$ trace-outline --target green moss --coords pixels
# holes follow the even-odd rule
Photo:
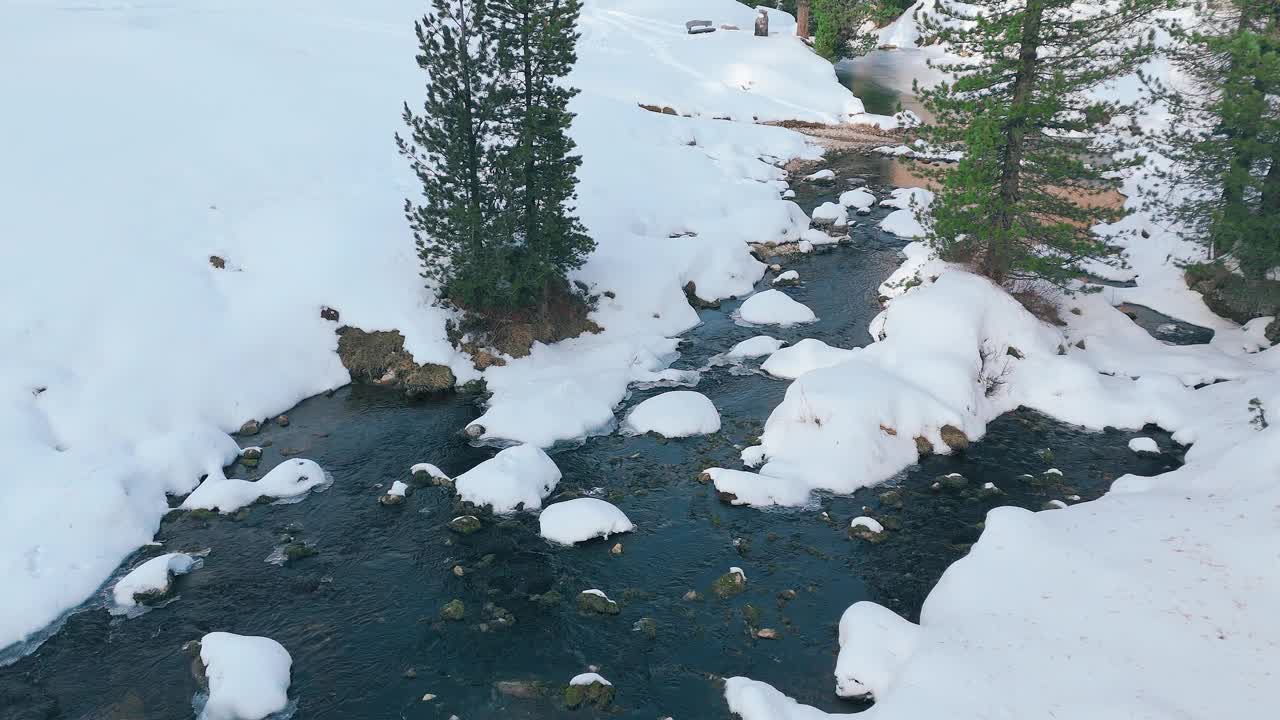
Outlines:
[[[286,561],[291,562],[297,561],[318,554],[318,550],[312,546],[300,541],[296,541],[285,545],[283,552]]]
[[[746,580],[742,575],[733,572],[729,572],[717,578],[711,585],[711,590],[719,596],[723,598],[735,596],[745,591],[746,587]]]
[[[466,612],[465,604],[459,599],[453,599],[442,607],[439,613],[440,618],[447,621],[461,621],[465,618]]]

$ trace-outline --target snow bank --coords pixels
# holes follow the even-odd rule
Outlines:
[[[1,213],[0,306],[23,309],[0,320],[0,345],[9,350],[0,373],[0,451],[11,463],[0,493],[3,516],[0,573],[7,579],[0,622],[0,647],[21,640],[94,592],[128,554],[151,539],[172,495],[189,493],[203,474],[216,479],[238,450],[226,433],[349,380],[335,353],[335,324],[319,317],[322,305],[340,310],[342,323],[370,329],[399,329],[416,361],[447,364],[463,382],[478,374],[445,338],[446,312],[431,305],[400,208],[417,184],[388,138],[401,127],[400,104],[421,102],[423,77],[414,63],[412,24],[424,6],[412,0],[354,4],[337,0],[264,5],[250,0],[226,0],[213,12],[185,4],[89,3],[89,13],[37,2],[7,6],[0,28],[0,64],[32,70],[0,75],[0,93],[16,110],[0,116],[0,135],[19,138],[0,167],[5,209]],[[547,444],[608,429],[629,383],[672,381],[663,374],[676,349],[670,338],[698,322],[680,289],[691,280],[705,299],[746,295],[764,272],[744,243],[794,241],[809,222],[796,205],[781,198],[787,158],[820,156],[802,135],[753,120],[837,121],[862,111],[862,105],[788,28],[794,21],[771,11],[772,36],[755,39],[750,31],[754,10],[731,0],[588,0],[583,8],[572,134],[583,155],[578,211],[600,248],[574,278],[617,297],[603,298],[593,318],[607,330],[490,370],[486,438]],[[747,28],[688,37],[683,22],[701,16]],[[671,107],[690,118],[648,112],[639,103]],[[85,106],[96,107],[92,124],[79,121]]]
[[[186,574],[202,566],[203,562],[202,557],[185,553],[168,553],[146,561],[132,570],[117,582],[112,591],[112,597],[114,604],[113,613],[127,613],[138,607],[136,595],[154,593],[160,594],[167,592],[174,576]]]
[[[290,684],[291,657],[284,647],[270,638],[238,635],[224,632],[213,632],[202,637],[200,647],[200,658],[204,666],[208,684],[209,696],[197,720],[258,720],[285,709],[288,704],[287,690]]]
[[[812,310],[780,291],[771,289],[753,295],[742,304],[737,312],[737,316],[742,322],[752,325],[776,325],[787,326],[812,322],[817,319]]]
[[[624,513],[611,503],[595,498],[583,497],[553,504],[544,509],[539,516],[540,534],[546,539],[564,545],[571,545],[598,537],[608,538],[612,534],[629,532],[635,528]]]
[[[489,505],[495,513],[510,513],[521,509],[532,510],[540,508],[542,500],[548,496],[561,477],[561,472],[548,455],[537,446],[525,444],[505,449],[455,479],[455,490],[461,499],[479,506]]]
[[[888,691],[900,667],[915,649],[919,628],[879,605],[871,602],[859,602],[849,607],[842,615],[839,626],[839,640],[840,650],[835,671],[837,696],[853,698],[872,696],[878,699]],[[876,533],[882,529],[872,528]]]
[[[719,414],[712,402],[703,394],[692,391],[673,391],[660,394],[645,400],[635,407],[627,417],[626,426],[629,431],[640,434],[651,432],[670,438],[710,434],[719,431],[721,423]]]
[[[260,498],[285,499],[301,497],[311,490],[325,485],[330,481],[327,475],[314,460],[292,459],[281,463],[257,481],[224,478],[219,471],[218,477],[210,476],[186,498],[179,507],[185,510],[204,509],[230,513],[254,503]]]
[[[810,706],[802,705],[765,683],[756,681],[743,677],[730,677],[725,680],[724,694],[730,712],[736,714],[743,720],[828,720],[832,718],[853,718],[859,716],[854,714],[842,715],[828,714]]]
[[[820,340],[806,338],[789,347],[781,349],[771,355],[761,366],[765,372],[776,377],[788,379],[795,379],[813,370],[840,364],[853,356],[858,351],[833,347]]]

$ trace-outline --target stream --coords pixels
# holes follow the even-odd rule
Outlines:
[[[410,403],[391,391],[352,385],[289,410],[289,427],[269,426],[244,444],[267,445],[259,468],[235,468],[236,476],[255,479],[294,453],[317,461],[335,478],[332,487],[293,504],[256,505],[241,514],[203,519],[184,514],[164,522],[156,538],[164,547],[146,547],[124,562],[124,570],[163,551],[211,549],[203,568],[177,580],[178,598],[133,620],[110,616],[104,608],[105,594],[88,602],[35,652],[0,670],[0,717],[89,719],[190,718],[197,688],[183,644],[213,630],[272,637],[291,652],[294,718],[526,718],[585,717],[727,719],[720,678],[741,674],[773,684],[797,700],[830,711],[854,712],[868,705],[835,698],[833,677],[839,615],[853,602],[872,599],[915,621],[928,591],[979,535],[986,510],[1003,503],[1039,510],[1048,500],[1099,497],[1120,474],[1154,475],[1179,465],[1181,450],[1160,430],[1089,432],[1023,409],[1005,415],[964,455],[929,457],[886,483],[901,490],[901,505],[880,498],[886,486],[817,499],[817,508],[766,511],[723,505],[697,475],[707,466],[740,467],[739,449],[752,443],[789,383],[762,375],[758,361],[706,370],[697,388],[719,408],[724,426],[716,435],[673,440],[613,434],[550,450],[565,477],[545,504],[584,494],[607,498],[635,522],[636,532],[568,549],[541,540],[535,515],[496,518],[477,533],[463,537],[446,530],[454,499],[447,488],[420,487],[398,507],[382,507],[376,499],[415,462],[432,462],[454,477],[496,452],[471,446],[458,430],[480,414],[477,397],[463,394]],[[740,300],[700,312],[702,323],[684,335],[676,367],[698,369],[739,341],[763,332],[793,342],[810,336],[843,348],[869,344],[868,324],[879,311],[876,288],[899,264],[901,241],[877,230],[885,208],[852,227],[850,243],[826,252],[775,259],[802,279],[786,292],[815,311],[819,322],[790,329],[740,327],[730,317]],[[835,197],[859,176],[879,198],[888,194],[889,160],[847,153],[830,160],[839,177],[834,188],[794,184],[805,211]],[[611,710],[566,710],[560,697],[569,678],[594,667],[618,689]],[[845,527],[866,506],[895,529],[879,545],[848,537]],[[587,588],[600,588],[623,606],[617,616],[580,615],[573,598]],[[749,578],[745,593],[723,600],[709,590],[714,579],[736,564]],[[280,566],[266,561],[290,535],[314,545],[319,554]],[[969,478],[966,490],[930,490],[935,477],[955,471]],[[1141,434],[1157,439],[1164,455],[1136,455],[1126,443]],[[440,621],[439,608],[456,597],[467,605],[464,622]],[[1056,482],[1019,480],[1052,467],[1064,472]],[[617,415],[660,391],[635,389]],[[515,615],[510,627],[492,624],[496,606]],[[777,640],[753,638],[749,626],[777,629]],[[989,481],[1006,493],[989,499],[974,491]]]

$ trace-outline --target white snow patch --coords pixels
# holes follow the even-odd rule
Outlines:
[[[441,480],[451,480],[448,476],[436,466],[430,463],[417,463],[411,466],[409,471],[411,476],[421,472],[426,473],[429,477]]]
[[[164,554],[148,560],[135,568],[117,582],[112,591],[114,606],[110,611],[114,614],[129,613],[138,606],[134,595],[147,592],[162,591],[169,587],[173,577],[186,574],[202,566],[204,560],[199,556],[180,552]]]
[[[1159,447],[1154,439],[1147,437],[1132,438],[1128,444],[1129,449],[1137,453],[1160,453]]]
[[[710,400],[703,394],[688,390],[666,392],[647,399],[635,407],[628,415],[625,423],[628,431],[639,434],[651,432],[670,438],[710,434],[719,431],[721,424],[720,415]]]
[[[773,284],[786,283],[792,283],[799,280],[799,275],[797,271],[793,270],[789,270],[779,274],[772,282]]]
[[[582,497],[553,504],[543,509],[539,517],[540,534],[545,539],[564,545],[570,545],[599,537],[607,538],[612,534],[629,532],[634,529],[633,524],[622,511],[611,503],[596,498]]]
[[[783,348],[774,353],[762,364],[761,369],[767,373],[776,377],[787,379],[794,379],[814,370],[840,364],[848,360],[858,351],[833,347],[818,339],[806,338],[789,347]]]
[[[770,355],[786,344],[784,341],[764,335],[758,335],[738,343],[723,356],[727,359],[748,359]]]
[[[490,505],[495,513],[514,513],[521,505],[524,510],[540,509],[542,500],[548,496],[561,479],[561,472],[549,456],[537,446],[525,444],[505,449],[455,479],[455,490],[462,499],[478,506]]]
[[[596,683],[610,687],[612,683],[599,674],[592,672],[587,672],[575,676],[570,680],[569,685],[574,686],[590,685]]]
[[[280,499],[299,498],[314,488],[319,488],[329,483],[329,478],[316,462],[304,459],[292,459],[282,462],[257,481],[224,478],[219,471],[217,476],[211,475],[185,498],[179,509],[185,510],[204,509],[230,513],[254,503],[261,497]]]
[[[259,720],[287,708],[292,660],[290,654],[276,641],[265,637],[237,635],[225,632],[212,632],[201,638],[200,657],[204,665],[209,687],[209,697],[198,720]]]
[[[864,601],[850,606],[842,615],[839,625],[839,643],[840,649],[835,671],[837,696],[853,698],[872,696],[879,699],[891,688],[902,666],[915,649],[919,635],[919,628],[878,604]]]
[[[768,684],[740,676],[726,678],[724,694],[730,712],[738,715],[743,720],[828,720],[832,718],[855,718],[856,714],[840,715],[829,714],[807,705],[803,705],[783,694]]]
[[[405,497],[408,491],[408,484],[398,480],[393,482],[391,487],[386,494],[390,496],[401,497]]]
[[[822,182],[834,180],[836,176],[835,172],[830,169],[822,169],[804,177],[803,180],[809,182]]]
[[[934,193],[922,188],[900,188],[893,191],[890,198],[881,201],[880,206],[899,208],[884,218],[880,225],[882,230],[901,237],[910,238],[925,237],[926,230],[919,220],[920,215],[926,211],[933,201]]]
[[[884,528],[882,524],[874,519],[866,516],[858,516],[853,519],[850,524],[850,529],[861,527],[866,528],[875,533],[880,533],[884,532]]]
[[[839,198],[839,205],[846,207],[851,207],[857,209],[867,209],[873,206],[876,202],[875,196],[870,192],[861,188],[857,188],[843,192]]]
[[[810,499],[810,489],[806,484],[793,482],[787,479],[763,476],[756,473],[722,468],[708,468],[706,472],[719,492],[730,493],[735,496],[731,502],[735,505],[749,505],[758,507],[775,506],[801,507],[808,504]]]
[[[742,322],[752,325],[776,325],[787,326],[813,322],[817,319],[812,310],[780,291],[771,289],[750,296],[740,307],[737,314]]]
[[[848,221],[845,207],[839,203],[831,202],[825,202],[814,210],[812,214],[812,220],[815,226],[823,226],[828,225],[836,227],[841,227],[846,226]]]

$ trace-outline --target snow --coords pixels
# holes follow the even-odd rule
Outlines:
[[[599,674],[592,672],[578,674],[570,680],[569,685],[571,686],[590,685],[596,683],[608,686],[612,686],[612,683]]]
[[[430,463],[417,463],[411,466],[409,470],[410,476],[415,475],[420,472],[426,473],[429,477],[442,480],[449,480],[450,478],[436,466]]]
[[[262,497],[277,499],[299,498],[311,490],[324,486],[330,482],[327,475],[315,461],[297,458],[283,461],[256,482],[211,475],[192,492],[178,508],[186,510],[204,509],[230,513],[252,504]]]
[[[884,532],[884,528],[882,524],[874,519],[866,516],[858,516],[853,519],[850,524],[850,529],[861,527],[865,528],[874,533],[880,533]]]
[[[841,715],[829,714],[815,708],[798,703],[767,684],[744,677],[730,677],[725,680],[725,696],[730,712],[738,715],[743,720],[827,720],[831,718],[855,718],[855,714]]]
[[[857,209],[867,209],[872,207],[876,202],[875,196],[870,192],[861,188],[857,188],[843,192],[839,198],[839,205],[846,207],[851,207]]]
[[[455,490],[461,499],[479,506],[491,506],[494,513],[503,514],[520,510],[536,510],[556,486],[561,478],[561,472],[552,459],[537,446],[525,444],[506,448],[455,479]]]
[[[787,326],[812,322],[817,319],[812,310],[778,290],[769,289],[751,296],[739,308],[737,315],[741,321],[750,325],[776,325]]]
[[[724,355],[730,359],[747,359],[770,355],[785,345],[785,342],[765,335],[758,335],[738,343]]]
[[[415,1],[274,3],[228,0],[216,6],[88,1],[80,13],[46,2],[9,4],[0,27],[0,65],[30,70],[0,75],[0,93],[16,111],[0,115],[0,135],[22,138],[1,164],[0,247],[0,305],[23,310],[0,319],[0,345],[8,349],[0,376],[0,450],[10,463],[7,483],[0,484],[0,573],[7,579],[0,621],[0,647],[22,640],[92,594],[125,557],[154,537],[170,494],[188,494],[205,474],[216,481],[239,450],[227,433],[350,380],[334,352],[336,325],[318,317],[322,305],[340,310],[342,323],[373,330],[398,328],[416,361],[448,364],[462,383],[479,375],[445,337],[448,312],[431,305],[400,208],[416,182],[391,142],[403,102],[421,103],[423,89],[411,24],[424,8]],[[699,322],[680,289],[691,280],[705,299],[747,295],[765,271],[747,250],[746,242],[794,242],[809,224],[799,206],[782,198],[788,158],[818,159],[821,152],[798,133],[753,122],[792,119],[831,123],[858,116],[863,106],[794,34],[794,20],[771,10],[771,37],[752,37],[753,9],[731,0],[588,0],[583,10],[572,134],[583,156],[578,205],[582,220],[601,247],[573,278],[611,292],[592,316],[606,330],[486,371],[492,397],[482,421],[486,440],[550,444],[609,430],[630,383],[683,381],[662,373],[676,356],[673,337]],[[690,37],[683,22],[703,16],[748,29]],[[639,103],[671,106],[688,118],[647,112]],[[79,120],[91,105],[94,122]],[[669,238],[681,229],[697,237]]]
[[[611,503],[595,498],[583,497],[553,504],[545,508],[539,516],[540,533],[543,538],[564,545],[570,545],[599,537],[607,538],[612,534],[629,532],[635,528],[624,513]]]
[[[806,338],[789,347],[781,349],[774,353],[762,364],[761,369],[767,373],[776,377],[787,379],[794,379],[816,369],[837,365],[850,359],[858,351],[833,347],[818,339]]]
[[[1159,453],[1159,447],[1154,439],[1146,437],[1132,438],[1128,444],[1129,449],[1137,453]]]
[[[814,210],[812,214],[812,220],[815,225],[820,226],[828,225],[836,227],[843,227],[847,225],[848,221],[847,214],[845,208],[842,204],[833,202],[825,202]]]
[[[200,648],[200,658],[204,665],[209,689],[209,697],[197,720],[258,720],[285,709],[288,704],[287,690],[290,684],[291,657],[284,647],[268,637],[245,636],[224,632],[213,632],[202,636]]]
[[[837,696],[849,698],[871,696],[878,699],[888,691],[899,668],[915,650],[919,628],[878,604],[863,601],[850,606],[842,615],[839,625],[839,652],[835,671]]]
[[[721,423],[720,416],[712,402],[703,394],[693,391],[670,391],[647,399],[635,407],[627,417],[625,425],[628,431],[639,434],[651,432],[669,438],[711,434],[719,431]]]
[[[815,172],[804,177],[803,180],[807,182],[824,182],[834,180],[836,176],[834,171],[830,169],[823,169]]]
[[[789,270],[779,274],[772,282],[773,284],[786,283],[793,283],[799,280],[799,275],[797,271],[793,270]]]
[[[735,498],[730,502],[735,505],[770,506],[783,506],[800,507],[808,504],[810,499],[809,489],[804,485],[744,471],[722,468],[710,468],[704,471],[711,479],[718,492],[732,494]]]
[[[390,489],[388,491],[386,495],[400,497],[405,497],[408,491],[408,485],[401,481],[394,481]]]
[[[114,604],[113,613],[127,613],[138,606],[134,595],[147,592],[162,591],[169,587],[173,576],[186,574],[202,566],[203,561],[200,556],[184,553],[177,552],[164,554],[146,561],[132,570],[117,582],[112,591],[112,597]]]
[[[918,218],[918,213],[926,212],[935,197],[932,192],[922,188],[900,188],[893,191],[891,197],[881,201],[880,206],[899,208],[884,218],[879,226],[886,232],[905,238],[920,238],[926,236],[926,231]]]

